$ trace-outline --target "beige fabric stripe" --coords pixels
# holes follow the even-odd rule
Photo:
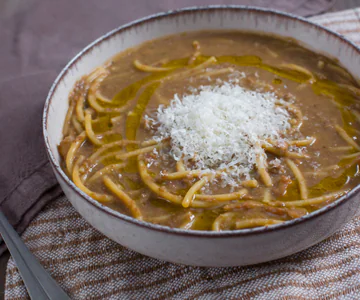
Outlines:
[[[184,266],[183,266],[178,269],[170,276],[165,278],[157,279],[157,280],[136,285],[131,285],[116,289],[115,289],[109,293],[106,293],[102,294],[102,298],[107,298],[110,294],[115,292],[117,294],[121,292],[133,292],[148,288],[150,287],[153,288],[157,286],[161,286],[162,284],[166,283],[171,280],[175,280],[191,272],[191,268]],[[112,274],[112,275],[100,280],[94,280],[90,282],[85,282],[86,286],[90,285],[94,286],[93,285],[105,282],[105,281],[109,281],[118,279],[120,278],[116,274]],[[73,293],[81,289],[81,284],[77,284],[75,288],[71,288],[69,292]]]
[[[46,238],[47,237],[51,237],[64,236],[71,233],[78,233],[78,234],[91,228],[93,227],[89,224],[87,222],[84,226],[80,227],[68,228],[64,229],[60,229],[53,232],[43,232],[36,234],[30,235],[23,239],[24,242],[35,241]]]
[[[85,243],[89,243],[94,242],[105,240],[108,238],[102,235],[93,235],[95,236],[90,236],[84,239],[80,239],[58,244],[53,245],[53,244],[42,245],[34,247],[29,247],[30,251],[34,253],[42,251],[53,251],[61,249],[68,247],[79,246]]]
[[[81,253],[74,253],[76,254],[70,253],[70,254],[66,256],[53,258],[45,259],[40,260],[41,264],[46,268],[47,268],[52,265],[60,265],[75,261],[83,261],[102,255],[110,255],[115,252],[120,252],[124,249],[120,245],[113,243],[110,247],[103,249],[99,249],[99,250]],[[12,267],[7,270],[11,275],[15,272],[19,272],[16,266]],[[133,257],[137,257],[139,259],[144,257],[141,254],[137,253],[133,252],[135,253],[130,257],[126,259],[133,259]]]
[[[352,292],[360,290],[360,284],[358,285],[349,287],[342,290],[336,292],[332,294],[328,295],[328,299],[338,299],[339,296],[342,296],[341,300],[342,299],[346,299],[347,298],[343,298]],[[314,300],[323,300],[323,298],[318,298]],[[352,299],[354,299],[353,297]]]
[[[140,259],[135,257],[136,258],[130,259],[119,259],[116,261],[111,261],[107,263],[103,263],[99,264],[91,265],[91,267],[85,266],[78,268],[63,274],[60,276],[55,276],[56,279],[60,281],[66,279],[68,280],[74,278],[78,273],[86,271],[93,271],[101,269],[106,269],[104,268],[115,266],[129,262],[129,263]],[[161,262],[163,263],[157,265],[145,268],[140,271],[132,271],[134,270],[124,272],[122,273],[117,273],[119,277],[132,276],[136,276],[149,274],[169,265],[169,263],[167,262]],[[78,284],[86,285],[85,284],[85,282],[81,283]]]
[[[152,282],[143,283],[138,285],[130,285],[122,288],[123,291],[132,292],[150,287],[154,287],[170,280],[178,278],[183,275],[190,272],[189,268],[185,266],[184,266],[177,270],[176,270],[175,274],[169,277],[159,279]],[[81,289],[85,286],[92,286],[111,281],[122,278],[119,274],[111,274],[111,275],[100,279],[82,282],[77,284],[69,289],[71,293],[75,293]],[[101,296],[105,297],[107,296],[103,295]],[[138,274],[139,275],[142,273]]]
[[[75,214],[68,215],[64,217],[56,217],[48,219],[36,219],[35,221],[31,222],[28,228],[36,227],[40,225],[43,225],[51,223],[56,223],[64,221],[69,221],[78,219],[82,219],[80,215],[77,213],[73,213]]]
[[[66,256],[47,259],[48,260],[41,260],[41,264],[45,267],[47,267],[51,265],[60,265],[68,263],[74,261],[83,261],[94,258],[101,255],[109,255],[123,251],[123,247],[119,245],[114,243],[109,247],[104,249],[100,249],[96,251],[92,251],[83,253],[70,254]],[[125,258],[128,259],[135,259],[135,256],[138,260],[139,259],[144,257],[140,254],[134,252],[132,256]]]

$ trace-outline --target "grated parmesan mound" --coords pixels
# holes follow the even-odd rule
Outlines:
[[[266,156],[264,151],[259,145],[269,139],[281,140],[281,133],[290,128],[288,111],[275,105],[276,97],[273,93],[262,93],[251,91],[230,83],[225,83],[220,86],[204,86],[200,87],[197,94],[184,95],[181,99],[176,94],[168,107],[160,106],[157,111],[155,117],[158,128],[154,139],[160,141],[167,138],[171,138],[171,154],[175,160],[184,159],[185,163],[189,161],[195,162],[195,166],[205,172],[227,170],[221,174],[224,185],[237,186],[241,179],[251,179],[250,173],[254,168],[257,154]]]

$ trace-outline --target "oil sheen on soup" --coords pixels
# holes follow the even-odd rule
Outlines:
[[[69,107],[63,130],[63,139],[59,146],[63,169],[80,189],[96,200],[118,211],[144,221],[189,230],[231,230],[273,225],[303,216],[326,205],[347,193],[359,183],[358,168],[360,153],[360,121],[359,104],[360,90],[357,80],[334,60],[303,48],[294,41],[271,36],[235,31],[204,31],[179,34],[150,41],[121,53],[78,80],[69,96]]]

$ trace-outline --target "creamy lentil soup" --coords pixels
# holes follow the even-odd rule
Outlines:
[[[220,231],[272,225],[303,216],[326,205],[345,194],[359,183],[358,170],[360,147],[357,140],[360,136],[359,87],[357,80],[334,60],[306,49],[291,40],[259,34],[235,31],[202,31],[174,35],[150,41],[121,53],[89,74],[78,80],[69,96],[69,107],[63,130],[63,139],[59,146],[63,169],[79,188],[96,200],[116,210],[140,220],[183,229]]]

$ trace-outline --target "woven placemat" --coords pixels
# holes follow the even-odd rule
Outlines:
[[[78,214],[65,197],[61,197],[47,206],[31,223],[22,236],[23,240],[44,266],[73,299],[168,299],[222,299],[226,298],[257,299],[360,299],[360,217],[356,217],[343,228],[325,241],[302,252],[280,260],[255,266],[227,268],[203,268],[178,265],[146,257],[116,244],[94,229]],[[360,45],[360,8],[341,12],[327,14],[312,19],[339,32]],[[26,289],[14,262],[11,258],[7,266],[5,299],[29,299]]]

